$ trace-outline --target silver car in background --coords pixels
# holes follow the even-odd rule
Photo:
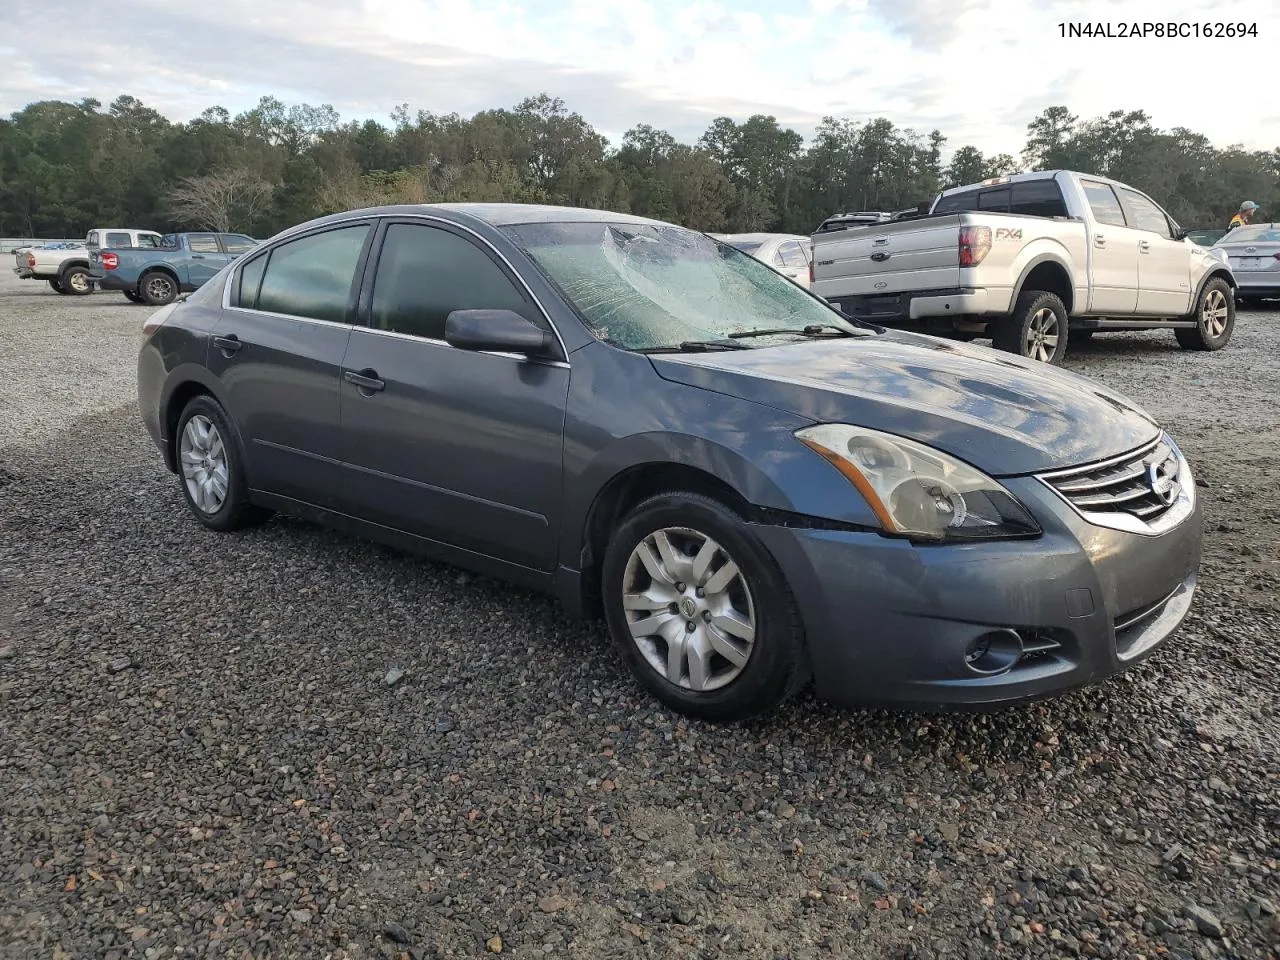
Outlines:
[[[1243,225],[1230,231],[1216,243],[1216,248],[1225,252],[1238,284],[1237,299],[1243,304],[1255,304],[1265,298],[1280,298],[1280,223]]]
[[[809,289],[811,281],[812,245],[809,237],[794,235],[770,233],[744,233],[740,234],[710,234],[714,238],[730,245],[775,269],[805,289]]]

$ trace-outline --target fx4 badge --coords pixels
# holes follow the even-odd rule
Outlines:
[[[995,232],[995,240],[1022,240],[1022,229],[998,228]]]

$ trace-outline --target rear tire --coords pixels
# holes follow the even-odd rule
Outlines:
[[[992,344],[996,349],[1051,364],[1060,364],[1067,351],[1069,329],[1067,311],[1061,299],[1053,293],[1032,290],[1020,294],[1011,315],[997,323]]]
[[[221,532],[229,532],[261,523],[270,514],[251,503],[243,466],[243,455],[225,412],[219,403],[208,395],[198,395],[188,402],[178,419],[174,439],[177,468],[183,494],[193,515],[204,527]]]
[[[634,676],[659,700],[687,716],[714,721],[739,721],[771,710],[801,689],[811,674],[802,624],[791,590],[771,554],[742,519],[718,501],[689,491],[654,495],[634,508],[611,535],[602,564],[601,596],[611,637]]]
[[[60,278],[61,285],[68,294],[78,296],[88,295],[93,292],[93,283],[86,268],[79,266],[73,266],[66,269],[62,274]]]
[[[1182,348],[1202,351],[1216,351],[1226,346],[1232,335],[1235,319],[1235,300],[1229,285],[1222,278],[1214,278],[1207,283],[1201,292],[1195,314],[1196,328],[1178,329],[1174,331],[1178,343]]]
[[[139,288],[141,296],[146,303],[153,306],[163,306],[173,302],[178,295],[178,283],[173,276],[163,271],[152,271],[143,275],[139,282]]]
[[[58,279],[49,279],[47,282],[54,291],[59,294],[66,295],[67,291],[62,286]]]

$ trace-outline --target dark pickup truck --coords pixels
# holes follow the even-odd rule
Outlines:
[[[259,241],[245,235],[225,233],[194,232],[165,235],[158,246],[145,248],[113,248],[88,245],[90,279],[104,290],[120,290],[130,301],[159,306],[172,302],[181,293],[196,290],[239,256],[256,247]]]

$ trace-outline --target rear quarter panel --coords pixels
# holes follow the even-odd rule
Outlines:
[[[1088,248],[1085,225],[1079,222],[1030,217],[966,214],[967,222],[990,227],[992,234],[992,250],[977,267],[960,270],[962,286],[987,289],[990,312],[1005,313],[1011,310],[1033,269],[1044,263],[1054,263],[1062,267],[1069,277],[1072,291],[1070,306],[1082,308],[1088,304]]]

